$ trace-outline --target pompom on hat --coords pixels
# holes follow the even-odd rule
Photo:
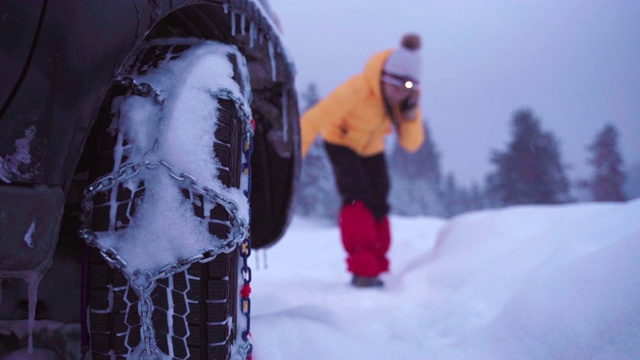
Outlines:
[[[420,83],[422,70],[422,59],[419,52],[421,44],[420,36],[414,33],[410,33],[403,36],[401,43],[401,47],[391,53],[383,68],[382,81],[398,84],[403,84],[408,80],[418,85]]]

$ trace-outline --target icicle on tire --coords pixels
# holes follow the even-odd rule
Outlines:
[[[88,229],[81,233],[92,247],[87,258],[89,272],[84,280],[88,289],[87,325],[90,336],[91,359],[247,359],[250,355],[249,326],[250,304],[249,300],[251,273],[247,261],[251,249],[249,237],[241,230],[249,224],[248,198],[250,183],[249,158],[252,150],[249,106],[245,99],[250,98],[246,65],[240,53],[228,46],[212,42],[202,43],[176,39],[155,41],[137,55],[129,70],[132,75],[114,86],[95,128],[100,132],[100,143],[90,175],[90,185],[85,203]],[[198,75],[188,71],[186,76],[170,67],[180,59],[196,58],[190,69],[201,65],[193,53],[211,45],[214,53],[222,53],[230,71],[231,90],[226,83],[204,89],[210,101],[218,103],[213,118],[207,120],[214,122],[212,140],[207,151],[211,152],[213,172],[222,186],[218,188],[208,186],[206,176],[199,178],[181,171],[183,164],[167,162],[162,156],[171,156],[177,149],[163,146],[172,139],[156,138],[151,148],[142,155],[134,148],[142,141],[132,136],[131,127],[138,126],[121,122],[126,120],[123,103],[139,103],[139,108],[134,107],[132,112],[147,112],[161,121],[148,127],[162,127],[183,99],[180,93],[171,93],[177,85],[161,77],[157,84],[164,84],[165,89],[137,81],[154,72],[160,73],[164,70],[186,83],[190,80],[180,78]],[[153,183],[171,181],[179,188],[180,204],[187,204],[192,217],[206,226],[206,231],[217,239],[232,239],[214,249],[179,260],[174,264],[155,272],[133,271],[118,251],[99,243],[102,234],[122,234],[132,229],[144,210],[145,201],[152,198]],[[156,238],[148,237],[150,251]],[[119,239],[109,239],[115,248]],[[238,193],[245,203],[238,204]],[[194,140],[202,136],[198,133],[193,133]]]

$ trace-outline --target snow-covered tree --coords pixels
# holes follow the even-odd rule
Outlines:
[[[332,219],[337,219],[341,203],[340,197],[338,193],[331,164],[322,141],[319,137],[310,148],[302,163],[300,178],[296,188],[296,193],[294,199],[294,212],[303,216],[318,217]],[[320,100],[316,85],[312,83],[307,88],[301,95],[303,111],[308,109]]]
[[[391,186],[389,198],[392,213],[400,215],[427,215],[442,216],[446,215],[442,201],[441,195],[437,186],[423,179],[418,178],[414,179],[391,173]]]
[[[338,193],[332,168],[321,139],[319,137],[310,148],[304,160],[298,185],[296,189],[295,204],[295,212],[303,216],[316,217],[331,219],[337,219],[338,214],[342,203]]]
[[[474,183],[468,188],[458,185],[454,173],[449,173],[445,178],[441,192],[446,216],[450,217],[469,211],[482,209],[488,207],[484,192],[478,185]]]
[[[317,87],[315,83],[310,83],[307,87],[301,94],[301,100],[300,104],[303,111],[307,110],[317,103],[321,98],[318,92]]]
[[[491,161],[498,168],[488,176],[487,185],[490,196],[498,206],[521,204],[548,204],[561,203],[569,201],[569,186],[561,159],[558,142],[552,133],[541,131],[540,122],[530,110],[524,109],[515,112],[512,123],[512,140],[505,151],[494,151]]]
[[[464,206],[464,196],[463,192],[458,187],[455,177],[454,173],[449,173],[446,177],[442,187],[442,192],[443,200],[445,208],[446,216],[450,217],[461,213],[465,211]]]
[[[391,181],[391,187],[389,202],[393,213],[401,215],[434,215],[441,216],[446,215],[439,189],[441,175],[440,171],[439,154],[429,132],[427,124],[423,121],[426,136],[423,145],[414,153],[409,153],[396,142],[390,147],[387,158]]]
[[[593,165],[594,171],[592,178],[589,182],[589,186],[594,201],[624,201],[626,198],[623,190],[623,186],[625,179],[625,175],[621,169],[622,163],[622,159],[617,146],[618,133],[615,127],[609,124],[597,135],[594,141],[588,148],[592,154],[589,163]]]
[[[467,207],[467,211],[483,209],[487,207],[487,201],[484,192],[481,188],[477,183],[473,183],[469,192],[469,195],[466,203]]]
[[[440,154],[436,151],[436,146],[431,136],[426,121],[422,121],[425,133],[425,140],[421,147],[414,153],[409,153],[396,142],[392,146],[388,156],[389,160],[389,169],[395,173],[404,177],[412,179],[422,179],[433,184],[439,184],[441,179],[440,162]]]

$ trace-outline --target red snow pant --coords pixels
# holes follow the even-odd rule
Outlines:
[[[356,275],[371,277],[375,277],[389,269],[389,262],[386,256],[390,246],[390,238],[389,223],[387,217],[377,220],[363,202],[358,201],[353,204],[345,205],[342,209],[340,215],[340,226],[343,245],[348,255],[347,260],[348,271]]]
[[[325,143],[325,147],[332,164],[338,188],[343,199],[343,204],[339,221],[343,246],[347,253],[347,267],[351,273],[361,276],[374,277],[389,270],[389,262],[386,256],[391,242],[389,226],[387,215],[389,208],[387,201],[389,189],[389,181],[384,153],[368,157],[362,157],[358,155],[349,148]]]

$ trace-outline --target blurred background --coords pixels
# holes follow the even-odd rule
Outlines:
[[[524,203],[556,203],[599,200],[623,200],[640,196],[640,30],[640,2],[627,0],[506,1],[342,0],[309,1],[269,0],[283,27],[284,37],[297,68],[297,83],[302,111],[344,81],[359,72],[372,54],[383,49],[397,47],[403,34],[414,31],[421,35],[424,64],[422,106],[430,141],[418,156],[408,157],[396,150],[391,138],[388,155],[394,159],[392,205],[395,213],[451,216],[467,210]],[[504,189],[495,189],[503,174],[517,171],[508,162],[518,163],[518,143],[528,139],[532,153],[540,155],[555,180],[556,195],[546,200],[534,197],[509,200]],[[320,146],[315,148],[318,153],[305,161],[297,213],[332,217],[335,212],[330,196],[333,179],[326,179],[327,164]],[[622,190],[622,197],[600,198],[595,193],[599,176],[604,170]],[[537,149],[532,145],[547,141],[548,146]],[[611,159],[605,164],[596,164],[602,156]],[[328,205],[321,209],[318,204],[323,198]],[[523,124],[530,124],[524,134]]]

